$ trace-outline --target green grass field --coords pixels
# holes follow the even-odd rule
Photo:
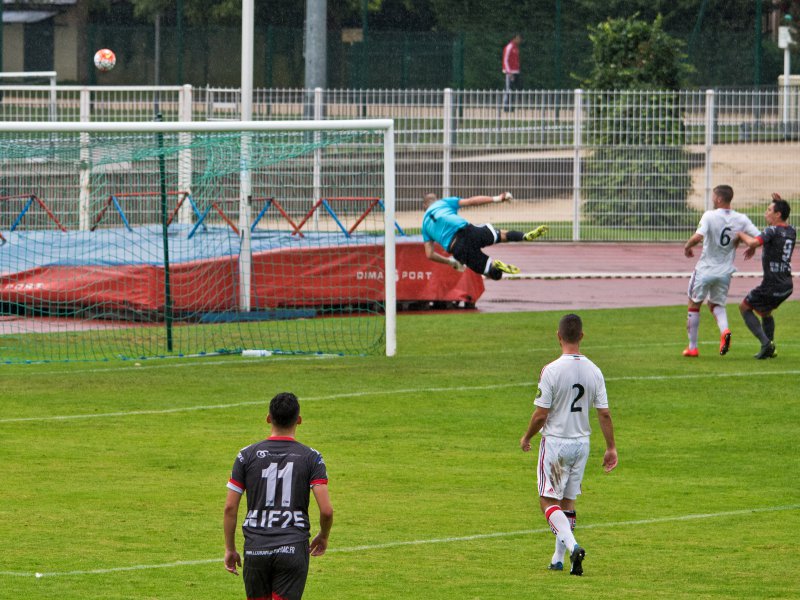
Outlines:
[[[718,357],[716,328],[706,310],[701,316],[701,359],[683,359],[685,307],[583,311],[586,333],[583,349],[605,372],[621,463],[610,475],[600,469],[603,443],[594,415],[593,449],[578,506],[577,538],[588,550],[582,579],[546,570],[554,543],[535,496],[535,453],[523,454],[517,445],[531,414],[534,387],[540,368],[559,354],[555,333],[559,313],[401,315],[398,357],[304,357],[173,359],[127,362],[0,365],[2,396],[0,418],[0,598],[204,599],[245,598],[241,580],[223,569],[222,511],[230,468],[238,449],[264,436],[267,402],[277,391],[292,390],[300,397],[304,420],[297,438],[322,451],[328,466],[335,521],[328,555],[313,559],[305,598],[329,599],[704,598],[799,598],[800,588],[794,552],[800,526],[798,427],[800,420],[800,302],[792,301],[776,312],[778,359],[753,361],[758,344],[742,324],[734,305],[728,308],[734,336],[730,355]]]

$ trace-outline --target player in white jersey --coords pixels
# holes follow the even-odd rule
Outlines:
[[[729,185],[721,185],[714,188],[712,198],[714,209],[704,212],[696,231],[687,241],[684,248],[685,257],[689,258],[694,257],[693,247],[702,243],[703,249],[690,280],[688,291],[688,304],[687,331],[690,345],[682,352],[685,357],[699,357],[699,352],[697,346],[701,304],[707,299],[709,308],[716,320],[720,333],[719,353],[724,356],[730,348],[731,337],[726,310],[727,296],[732,275],[736,270],[733,265],[739,232],[744,232],[754,237],[760,232],[747,216],[730,208],[734,193]]]
[[[581,492],[581,484],[589,452],[590,436],[589,411],[592,406],[597,409],[598,419],[606,444],[603,466],[607,473],[616,467],[618,459],[604,379],[600,369],[590,360],[580,353],[580,343],[583,337],[582,322],[578,315],[568,314],[560,320],[557,335],[563,354],[542,369],[534,403],[536,407],[525,433],[520,440],[520,447],[525,452],[530,451],[532,438],[541,430],[537,475],[537,482],[541,508],[556,538],[556,546],[549,568],[562,571],[566,552],[570,551],[571,575],[582,575],[585,549],[578,544],[573,533],[576,521],[575,500]]]

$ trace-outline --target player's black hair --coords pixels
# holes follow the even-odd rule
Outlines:
[[[297,421],[300,411],[300,407],[298,399],[293,393],[287,392],[277,394],[270,402],[269,413],[273,422],[277,427],[286,428],[293,426]]]
[[[734,194],[732,187],[729,185],[717,185],[713,190],[714,193],[722,198],[728,203],[732,201]]]
[[[582,332],[582,319],[577,315],[572,313],[563,316],[560,321],[558,330],[560,335],[563,340],[569,343],[575,343],[580,341]]]
[[[787,221],[790,213],[790,207],[787,201],[782,199],[772,200],[774,207],[775,212],[779,212],[783,221]]]

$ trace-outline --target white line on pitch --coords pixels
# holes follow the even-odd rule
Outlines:
[[[176,413],[206,410],[223,409],[246,406],[261,405],[266,405],[266,400],[257,400],[225,404],[178,407],[170,409],[157,409],[122,412],[68,415],[60,415],[45,417],[28,417],[1,419],[0,423],[40,421],[57,421],[81,419],[104,418]],[[415,388],[409,389],[355,392],[351,392],[315,397],[303,397],[302,402],[317,401],[325,401],[346,398],[355,398],[376,395],[388,395],[412,393],[433,393],[447,391],[457,391],[484,390],[531,385],[531,382],[525,383],[513,383],[468,387]]]
[[[93,373],[131,372],[135,369],[149,370],[217,366],[240,366],[244,364],[267,365],[276,361],[297,361],[326,360],[338,358],[358,358],[350,356],[346,357],[331,354],[313,355],[274,355],[268,358],[257,358],[253,359],[239,358],[232,353],[227,360],[212,360],[205,358],[194,360],[187,358],[166,357],[162,359],[142,359],[138,361],[129,358],[122,366],[111,366],[104,368],[36,370],[24,374],[29,377],[38,376],[65,376]],[[591,354],[599,350],[647,348],[672,346],[677,348],[685,345],[684,341],[672,342],[629,344],[583,344],[584,350]],[[537,347],[527,347],[524,351],[552,353],[559,350],[554,342]],[[0,368],[26,368],[31,365],[39,367],[44,363],[26,364],[21,363],[12,365],[0,364]],[[495,354],[519,354],[519,349],[506,349],[495,352]],[[795,341],[781,341],[780,348],[798,346]],[[719,340],[699,341],[700,345],[717,345]],[[470,356],[475,354],[462,352],[461,356]],[[136,362],[141,363],[140,367],[135,366]]]
[[[240,359],[240,355],[230,354],[229,360],[211,360],[204,358],[194,361],[189,357],[178,358],[173,357],[142,359],[126,359],[124,366],[120,366],[104,368],[76,369],[62,369],[50,371],[37,370],[26,374],[26,376],[46,375],[44,376],[81,374],[88,373],[129,372],[135,369],[143,368],[149,370],[166,368],[199,367],[225,365],[238,365],[252,363],[265,364],[265,361],[297,361],[320,360],[336,358],[341,358],[341,355],[327,354],[301,355],[287,355],[275,354],[268,358]],[[15,367],[24,368],[28,366],[41,366],[44,362],[24,363],[9,365],[0,365],[0,367]],[[173,360],[177,362],[160,362]],[[141,366],[137,367],[138,362]]]
[[[466,536],[389,542],[380,544],[364,545],[329,549],[328,553],[347,553],[373,551],[408,546],[415,546],[431,544],[442,544],[537,534],[551,532],[550,527],[544,528],[482,534]],[[759,513],[788,511],[800,509],[800,504],[773,507],[767,507],[710,513],[692,514],[676,516],[581,525],[580,530],[611,528],[638,525],[646,525],[737,516]],[[210,559],[192,560],[149,565],[138,565],[100,569],[42,573],[0,571],[0,576],[45,577],[88,575],[167,568],[217,563],[222,563],[222,557]]]
[[[161,409],[66,415],[60,415],[37,417],[24,417],[0,419],[0,424],[27,422],[59,421],[169,414],[187,412],[227,409],[247,406],[266,405],[264,400],[209,405],[201,405]],[[536,384],[532,381],[476,386],[440,387],[356,392],[352,392],[315,397],[303,397],[302,402],[322,401],[369,396],[468,391],[478,391],[516,387],[532,387]],[[799,375],[800,370],[726,373],[722,372],[699,374],[607,377],[605,382],[628,381],[683,380],[735,377],[751,377],[783,375]]]

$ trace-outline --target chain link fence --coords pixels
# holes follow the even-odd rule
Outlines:
[[[636,91],[535,90],[514,92],[511,107],[503,108],[501,91],[418,89],[256,89],[252,111],[255,120],[390,118],[395,121],[396,191],[399,225],[410,234],[419,229],[423,193],[463,196],[511,190],[516,201],[474,209],[468,218],[518,230],[548,222],[553,240],[663,241],[684,239],[692,232],[703,210],[709,208],[711,188],[724,182],[735,189],[734,207],[751,213],[757,224],[773,190],[793,202],[800,189],[800,80],[789,86],[767,90]],[[238,120],[241,94],[237,88],[176,86],[150,87],[13,86],[0,86],[0,121],[113,121],[152,120],[157,112],[167,121]],[[51,190],[52,182],[39,182],[40,190],[20,189],[22,174],[3,168],[0,174],[0,197],[34,193],[68,198],[73,190]],[[337,195],[333,189],[315,189],[312,196],[279,199],[303,210],[325,194]]]
[[[143,85],[164,84],[231,87],[240,85],[241,31],[236,27],[178,28],[166,25],[159,27],[160,44],[156,44],[156,28],[151,25],[124,26],[89,24],[55,29],[53,43],[48,46],[26,37],[35,33],[9,34],[2,65],[8,71],[26,71],[23,58],[35,52],[37,70],[58,70],[60,82],[96,85]],[[331,29],[327,33],[327,87],[337,89],[498,89],[504,86],[500,59],[503,46],[508,42],[510,32],[479,30],[455,33],[389,31],[352,29]],[[686,45],[687,61],[694,69],[689,87],[756,87],[775,84],[783,69],[783,52],[763,34],[754,30],[737,32],[709,26],[701,31],[672,31],[668,32]],[[591,43],[584,23],[557,28],[545,21],[538,30],[520,32],[524,38],[521,48],[522,82],[525,89],[567,89],[580,86],[591,70]],[[254,32],[254,85],[263,88],[293,88],[305,86],[304,30],[296,28],[257,25]],[[95,50],[105,47],[115,50],[118,62],[112,72],[98,73],[91,62]],[[156,81],[156,59],[159,67]]]

